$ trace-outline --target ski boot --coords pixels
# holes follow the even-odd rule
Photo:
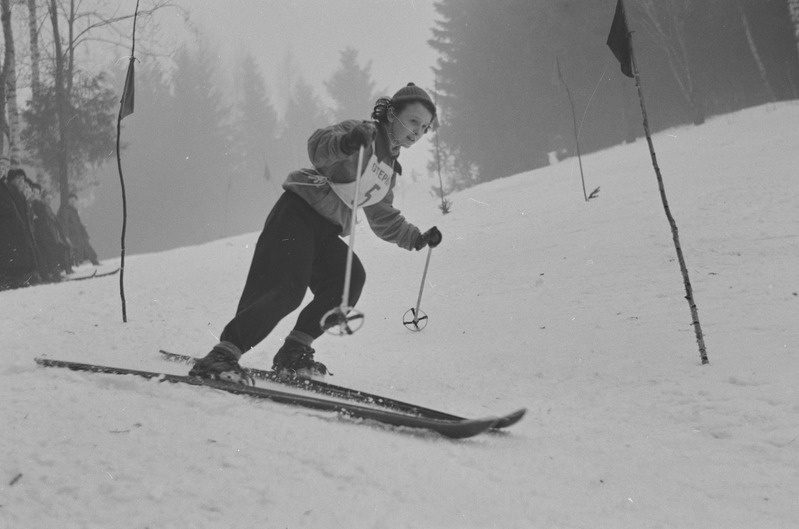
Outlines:
[[[236,383],[246,385],[254,385],[254,379],[250,373],[239,365],[238,358],[240,358],[240,352],[237,356],[238,349],[231,344],[221,343],[216,346],[203,358],[196,360],[193,366],[189,372],[189,376],[207,379],[217,380]]]
[[[315,349],[302,344],[293,340],[287,339],[275,355],[272,368],[279,376],[286,377],[292,377],[321,380],[328,374],[332,375],[324,364],[314,360]]]

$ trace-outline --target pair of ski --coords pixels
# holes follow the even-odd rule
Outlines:
[[[392,426],[431,430],[449,438],[459,439],[471,437],[493,429],[506,428],[521,420],[527,409],[521,409],[505,416],[469,419],[375,395],[318,381],[279,377],[271,371],[250,370],[254,377],[290,385],[324,395],[323,397],[307,394],[296,394],[268,388],[249,386],[221,381],[123,368],[65,361],[38,357],[35,362],[43,366],[67,368],[71,370],[120,375],[132,375],[164,382],[178,383],[208,387],[236,394],[319,410],[336,412],[345,417],[374,421]],[[193,363],[194,358],[161,351],[166,359]],[[335,397],[345,400],[343,402],[324,397]]]
[[[76,276],[72,277],[68,276],[64,279],[67,281],[79,281],[109,276],[117,274],[121,270],[118,268],[100,273],[99,269],[95,268],[91,274],[87,274],[82,276]]]

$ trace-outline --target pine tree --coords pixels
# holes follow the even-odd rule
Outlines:
[[[589,2],[582,0],[498,0],[489,3],[478,0],[441,0],[435,4],[439,16],[429,44],[440,53],[436,71],[441,128],[438,133],[442,165],[447,166],[451,189],[533,169],[548,163],[547,154],[561,144],[571,151],[572,114],[555,65],[558,61],[574,99],[581,151],[586,153],[634,138],[640,130],[634,93],[612,64],[605,42],[613,14],[615,1]],[[730,0],[626,0],[627,14],[633,28],[637,64],[653,104],[649,109],[650,122],[656,131],[687,123],[703,123],[705,116],[796,96],[799,79],[799,54],[795,53],[797,43],[786,0],[761,0],[743,3],[744,12],[731,8]]]
[[[263,214],[279,190],[279,182],[273,181],[271,169],[278,155],[276,136],[277,130],[277,116],[266,90],[266,85],[253,56],[249,53],[242,56],[236,76],[236,105],[231,130],[233,138],[231,155],[233,162],[226,176],[226,186],[224,198],[225,235],[256,230],[263,222]]]
[[[374,83],[371,79],[371,63],[362,68],[358,63],[358,52],[354,48],[348,47],[341,52],[341,63],[330,79],[324,83],[335,104],[333,112],[335,121],[342,121],[348,119],[368,119],[371,114],[372,106],[376,100]]]
[[[280,174],[286,174],[290,171],[310,166],[307,148],[307,140],[315,130],[328,125],[330,121],[309,84],[300,77],[295,81],[281,126],[282,132],[278,143],[281,156],[279,162]]]
[[[108,154],[114,150],[114,111],[118,104],[118,98],[104,72],[93,76],[83,75],[74,80],[69,99],[63,102],[55,85],[42,84],[38,98],[30,101],[22,116],[26,125],[21,134],[21,138],[31,156],[44,170],[54,178],[54,183],[61,191],[61,200],[70,192],[79,192],[96,184],[94,177],[97,169],[108,160]],[[62,139],[68,139],[69,150],[63,151],[59,148],[52,148],[62,143]]]
[[[270,160],[276,156],[277,115],[266,90],[266,83],[252,55],[248,53],[243,56],[239,66],[236,89],[237,93],[234,132],[236,138],[234,146],[239,166],[236,171],[246,174],[258,175],[266,180],[271,179]]]
[[[231,150],[230,109],[223,101],[217,78],[217,65],[211,59],[216,56],[211,50],[206,39],[201,35],[196,50],[185,46],[176,54],[172,85],[175,98],[172,122],[167,124],[171,135],[172,153],[163,176],[163,186],[177,190],[179,199],[172,206],[180,212],[174,216],[175,228],[191,242],[201,242],[223,236],[225,231],[224,210],[224,195],[227,184],[226,176],[234,167],[234,158]]]
[[[443,0],[435,6],[442,18],[434,30],[431,45],[441,53],[436,72],[440,92],[439,104],[443,126],[439,132],[441,148],[448,160],[454,160],[453,177],[457,187],[468,186],[477,181],[492,179],[541,166],[547,163],[546,148],[549,142],[552,121],[556,119],[556,110],[551,103],[557,94],[551,82],[551,73],[555,55],[547,53],[548,47],[535,47],[532,35],[546,32],[548,20],[535,16],[543,11],[544,0],[505,0],[498,2]]]
[[[126,244],[128,253],[139,253],[163,250],[198,240],[189,238],[194,227],[183,228],[194,215],[192,209],[198,206],[186,202],[197,199],[186,187],[191,185],[177,182],[180,163],[174,149],[175,131],[174,121],[178,119],[176,98],[169,77],[154,61],[145,61],[137,67],[135,92],[136,102],[135,112],[122,121],[122,136],[125,148],[122,157],[125,170],[125,182],[128,201],[128,226]],[[95,203],[86,213],[85,223],[96,219],[97,223],[118,225],[122,205],[119,187],[113,184],[118,180],[115,164],[109,164],[103,172],[103,183],[94,191]],[[118,243],[118,232],[115,227],[112,235],[99,229],[96,242],[116,250]],[[118,70],[114,85],[123,86],[125,68]],[[198,207],[207,207],[202,203]]]

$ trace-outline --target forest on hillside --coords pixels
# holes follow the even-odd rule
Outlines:
[[[550,151],[561,157],[575,154],[574,116],[578,124],[581,151],[590,152],[640,137],[643,133],[639,101],[634,81],[624,76],[605,45],[617,0],[502,0],[490,3],[477,0],[440,0],[437,4],[439,18],[430,43],[441,55],[436,70],[437,90],[442,116],[439,144],[452,187],[458,188],[546,165]],[[651,124],[656,131],[682,124],[702,124],[706,118],[765,103],[799,98],[799,3],[795,0],[624,0]],[[573,97],[575,112],[573,117],[566,86]]]
[[[193,244],[260,228],[287,172],[307,164],[306,139],[315,128],[346,118],[368,119],[373,101],[385,90],[354,47],[341,49],[339,63],[321,91],[304,79],[288,56],[277,79],[266,79],[251,53],[242,51],[233,64],[222,64],[207,30],[192,24],[190,4],[161,0],[141,0],[137,30],[135,112],[122,122],[122,149],[131,200],[147,206],[132,211],[129,251],[136,253]],[[590,153],[643,135],[635,83],[623,75],[605,44],[617,0],[437,0],[428,43],[437,53],[434,86],[424,86],[438,101],[441,126],[431,144],[428,171],[441,177],[445,193],[534,168],[575,154],[578,138],[581,151]],[[114,147],[120,95],[125,73],[119,58],[129,55],[133,13],[122,12],[118,3],[107,0],[0,0],[4,40],[0,88],[3,174],[9,165],[22,167],[51,194],[54,210],[70,191],[92,206],[89,218],[97,226],[119,217],[120,203]],[[708,117],[766,103],[799,98],[799,0],[625,0],[651,125],[655,131],[681,124],[701,125]],[[192,37],[175,43],[158,22],[159,13],[180,12]],[[287,96],[285,107],[278,110],[268,86],[280,86]]]

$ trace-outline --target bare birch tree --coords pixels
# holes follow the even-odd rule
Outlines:
[[[30,44],[31,76],[31,89],[33,98],[38,97],[41,88],[40,71],[40,52],[39,47],[38,12],[37,0],[27,0],[28,14],[28,24]]]
[[[20,122],[17,101],[17,89],[15,48],[11,20],[11,0],[0,0],[0,18],[3,27],[5,48],[3,72],[5,88],[6,109],[7,113],[9,142],[9,155],[11,168],[17,166],[21,163]]]
[[[57,162],[54,177],[58,184],[62,203],[66,203],[70,192],[70,179],[77,175],[70,175],[70,154],[74,154],[76,145],[69,145],[74,139],[70,137],[70,121],[74,121],[75,89],[81,82],[81,71],[76,65],[76,49],[93,39],[108,42],[108,35],[129,38],[127,25],[123,28],[121,23],[132,20],[134,12],[123,11],[117,1],[97,1],[87,8],[87,4],[78,0],[47,0],[48,16],[52,30],[53,95],[55,101]],[[170,0],[151,0],[148,8],[139,11],[139,18],[152,15],[155,11],[168,7],[175,7]],[[35,0],[29,0],[29,25],[36,22],[34,15],[30,13],[32,3],[36,9]],[[103,117],[112,120],[113,114]],[[40,83],[39,89],[46,88]]]

